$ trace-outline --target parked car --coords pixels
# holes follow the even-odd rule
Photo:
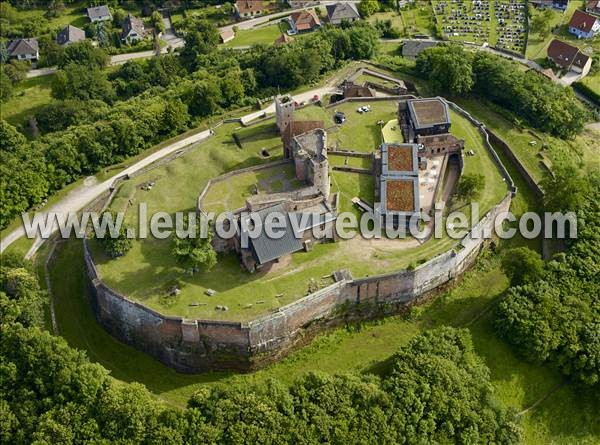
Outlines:
[[[346,121],[346,117],[345,113],[341,112],[335,112],[334,119],[336,124],[342,124]]]

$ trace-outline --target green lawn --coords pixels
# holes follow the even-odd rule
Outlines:
[[[596,133],[588,130],[584,131],[573,140],[565,140],[553,137],[549,135],[526,127],[519,129],[514,126],[500,114],[494,111],[494,105],[475,99],[460,99],[456,101],[464,108],[472,113],[507,142],[517,157],[536,181],[540,181],[543,176],[544,168],[541,161],[545,158],[550,163],[564,157],[569,157],[582,163],[588,169],[600,167],[600,142]],[[531,146],[532,141],[537,143]],[[541,148],[546,145],[546,150]]]
[[[14,126],[27,125],[28,119],[45,106],[51,102],[51,85],[55,75],[49,75],[24,80],[15,87],[12,98],[0,106],[0,114],[2,118]]]
[[[403,24],[403,28],[409,36],[422,35],[433,35],[434,23],[434,17],[432,8],[430,2],[417,2],[415,7],[409,7],[401,10],[401,15]]]
[[[467,273],[458,286],[440,296],[433,302],[413,309],[409,317],[394,316],[380,321],[361,323],[359,329],[341,328],[320,336],[309,345],[263,370],[248,375],[237,375],[233,373],[210,373],[198,375],[180,374],[166,367],[147,355],[117,341],[98,325],[91,311],[83,279],[81,243],[70,240],[59,252],[57,260],[51,267],[54,299],[60,333],[72,346],[86,351],[91,360],[101,364],[110,370],[113,377],[127,382],[140,381],[162,399],[177,406],[183,407],[193,392],[207,384],[235,382],[256,382],[274,378],[288,384],[310,371],[376,373],[386,370],[386,359],[420,331],[443,325],[448,325],[468,328],[473,336],[475,347],[490,369],[495,394],[501,403],[518,411],[524,410],[551,391],[561,380],[561,375],[542,366],[525,362],[513,353],[508,346],[497,338],[492,326],[493,303],[502,296],[508,282],[498,267],[497,259],[482,260],[477,268]],[[574,385],[564,384],[534,409],[522,417],[521,423],[524,430],[524,442],[528,444],[551,443],[597,443],[600,430],[593,413],[600,411],[600,403],[589,393],[578,392]]]
[[[66,5],[63,13],[59,16],[48,19],[49,27],[54,30],[57,30],[69,24],[82,28],[89,20],[85,15],[85,9],[88,5],[84,2],[77,2],[77,3]],[[23,9],[18,11],[18,21],[23,22],[39,19],[47,20],[44,16],[46,9]]]
[[[297,252],[270,273],[249,274],[243,270],[234,254],[220,257],[218,265],[211,271],[189,276],[176,265],[170,252],[171,244],[169,240],[148,239],[134,242],[133,248],[124,258],[110,260],[95,246],[100,273],[109,284],[130,297],[166,313],[198,318],[223,318],[223,313],[214,309],[217,304],[227,305],[231,310],[226,314],[229,319],[246,320],[291,302],[305,295],[309,278],[325,276],[341,268],[348,268],[357,277],[395,270],[426,260],[448,249],[456,242],[448,238],[429,241],[418,247],[379,244],[365,249],[361,239],[344,242],[317,245],[312,252]],[[259,127],[241,130],[232,123],[218,128],[214,137],[177,160],[125,183],[117,195],[112,206],[118,209],[129,208],[128,219],[136,227],[138,222],[135,210],[138,203],[147,202],[149,215],[159,211],[173,212],[194,210],[197,196],[209,179],[230,170],[264,162],[255,145],[248,149],[245,140],[260,141]],[[373,111],[360,115],[354,111],[356,104],[348,103],[340,106],[348,115],[348,122],[342,125],[337,135],[338,140],[349,141],[341,147],[371,152],[381,142],[381,135],[377,120],[396,116],[396,101],[371,103]],[[475,128],[458,116],[454,117],[457,132],[478,155],[464,159],[467,171],[486,172],[487,179],[481,202],[482,214],[501,199],[506,189]],[[341,210],[351,210],[357,214],[350,201],[355,195],[373,203],[374,185],[372,176],[340,172],[332,172],[332,191],[341,193]],[[218,205],[224,202],[234,207],[242,204],[249,187],[261,178],[250,176],[234,181],[230,180],[218,186],[208,198]],[[182,292],[177,298],[165,301],[165,288],[179,279]],[[308,118],[312,114],[333,113],[334,109],[324,110],[320,107],[310,106],[302,110]],[[264,138],[272,139],[272,121],[264,123]],[[137,186],[148,181],[156,182],[151,191],[143,191]],[[242,150],[233,142],[232,133],[242,136]],[[230,187],[245,190],[240,197],[232,197]],[[203,294],[207,288],[215,289],[218,294],[209,298]],[[193,302],[206,303],[206,306],[189,306]],[[247,295],[254,295],[257,300],[248,301]],[[359,252],[364,261],[355,261]],[[254,305],[250,308],[244,308],[249,303]]]
[[[246,30],[241,29],[236,32],[236,37],[222,46],[228,47],[249,46],[259,44],[273,44],[275,41],[282,33],[287,31],[289,25],[285,22],[280,22],[275,24],[270,25],[259,28],[255,28]]]
[[[404,139],[402,133],[401,129],[398,123],[398,119],[392,119],[384,125],[382,129],[382,133],[384,141],[388,143],[399,142],[403,142]]]
[[[257,191],[260,193],[275,193],[297,189],[301,185],[299,181],[295,179],[295,170],[292,164],[289,164],[245,173],[231,177],[223,181],[217,182],[210,187],[203,201],[203,207],[205,211],[218,213],[235,210],[244,206],[247,198],[251,197]]]
[[[600,95],[600,71],[593,75],[589,75],[582,80],[582,82],[596,93]]]
[[[382,143],[381,127],[376,123],[382,120],[386,122],[395,117],[397,113],[397,101],[385,101],[383,102],[371,102],[371,112],[361,114],[356,111],[361,106],[365,105],[365,103],[348,102],[328,109],[333,113],[336,111],[341,111],[345,113],[347,118],[346,122],[340,126],[337,135],[337,147],[340,149],[350,149],[363,152],[371,152]]]
[[[390,88],[395,88],[399,85],[397,83],[385,80],[381,78],[367,74],[362,74],[357,78],[355,80],[356,83],[361,85],[367,81]]]
[[[463,174],[483,174],[485,178],[485,187],[478,199],[479,208],[482,215],[500,201],[501,197],[507,193],[507,186],[488,152],[484,147],[483,142],[483,137],[476,128],[465,118],[451,110],[451,121],[452,123],[451,132],[455,135],[465,140],[465,151],[473,150],[476,156],[464,156],[464,169]]]

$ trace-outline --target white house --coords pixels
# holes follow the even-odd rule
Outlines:
[[[136,17],[130,14],[128,14],[123,23],[123,31],[121,35],[121,40],[127,43],[131,43],[136,42],[142,40],[145,36],[145,32],[143,20]]]
[[[100,6],[87,8],[87,15],[91,22],[109,21],[113,19],[109,9],[107,5]]]
[[[584,39],[593,38],[600,30],[600,21],[596,17],[581,10],[576,10],[569,23],[569,32],[575,35],[579,38],[586,38]]]

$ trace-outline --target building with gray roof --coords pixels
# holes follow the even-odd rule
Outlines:
[[[102,6],[91,7],[86,9],[87,16],[90,20],[92,22],[108,21],[112,20],[112,16],[109,9],[107,5],[100,5]]]
[[[335,4],[326,6],[328,18],[330,23],[334,25],[339,25],[344,21],[353,22],[361,18],[359,13],[353,3],[340,2]]]
[[[7,51],[10,58],[14,58],[20,60],[24,60],[37,61],[39,58],[39,45],[37,39],[33,38],[28,38],[24,39],[18,39],[9,41],[7,47]]]
[[[72,25],[68,25],[60,30],[57,35],[57,43],[62,46],[67,46],[73,43],[85,40],[85,31]]]

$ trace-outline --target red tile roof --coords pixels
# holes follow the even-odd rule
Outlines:
[[[282,45],[287,43],[291,41],[292,39],[286,33],[282,33],[275,41],[275,45]]]
[[[596,17],[580,10],[576,10],[572,17],[570,23],[569,21],[569,26],[577,29],[583,32],[588,33],[591,31],[593,26],[597,19]]]
[[[320,20],[313,10],[304,10],[302,11],[296,12],[291,15],[291,19],[295,24],[298,31],[302,31],[311,30],[316,27],[321,25]]]
[[[561,41],[554,39],[550,44],[548,48],[547,53],[548,57],[552,59],[556,64],[564,68],[570,68],[579,52],[578,48]]]
[[[236,5],[239,12],[241,14],[252,12],[256,13],[261,11],[264,9],[263,0],[237,0]]]
[[[574,60],[573,65],[581,69],[583,69],[588,62],[590,58],[590,57],[586,55],[579,51]]]

